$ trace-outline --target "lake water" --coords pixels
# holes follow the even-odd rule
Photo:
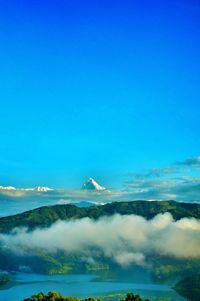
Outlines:
[[[167,285],[162,285],[151,282],[146,277],[142,283],[140,276],[135,282],[134,276],[131,276],[127,281],[127,277],[122,279],[108,279],[104,280],[99,278],[95,275],[88,274],[84,275],[75,274],[73,275],[44,275],[32,274],[18,273],[16,277],[17,284],[11,287],[5,287],[0,290],[0,301],[10,300],[11,301],[20,301],[28,297],[41,291],[45,293],[54,290],[66,296],[86,297],[93,296],[99,296],[103,297],[109,294],[118,292],[125,293],[129,291],[140,294],[144,298],[148,298],[152,301],[165,301],[182,301],[186,300],[179,295]]]

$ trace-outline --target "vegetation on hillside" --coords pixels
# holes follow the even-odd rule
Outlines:
[[[1,286],[5,285],[9,283],[11,279],[8,275],[1,273],[0,274],[0,286]]]
[[[102,300],[98,298],[94,298],[90,297],[85,299],[80,299],[72,297],[64,297],[60,294],[58,292],[52,291],[46,295],[43,293],[42,292],[36,295],[34,295],[30,298],[27,298],[23,300],[26,301],[100,301]],[[141,298],[139,295],[136,295],[131,292],[129,293],[127,293],[126,298],[120,301],[149,301],[151,301],[147,299],[143,300]]]
[[[47,250],[39,249],[30,249],[28,250],[24,248],[22,254],[19,254],[5,248],[0,248],[0,255],[1,259],[0,264],[0,270],[9,271],[16,271],[29,272],[31,271],[35,273],[48,274],[50,275],[55,274],[60,274],[92,272],[109,269],[109,263],[102,258],[99,262],[97,261],[89,263],[78,256],[79,255],[67,254],[63,251],[52,253]]]
[[[178,281],[183,278],[187,277],[188,275],[192,275],[198,273],[200,270],[200,260],[198,259],[179,259],[171,257],[163,256],[154,256],[156,257],[151,257],[151,262],[152,266],[151,271],[151,275],[154,280],[160,282],[170,282],[171,279]]]
[[[178,293],[182,295],[188,299],[192,301],[200,301],[200,273],[198,273],[191,276],[187,277],[180,281],[176,284],[175,289]]]
[[[59,220],[79,219],[84,217],[88,217],[93,219],[97,219],[103,216],[110,216],[117,213],[123,215],[128,215],[133,214],[142,216],[148,219],[153,218],[156,214],[168,212],[172,214],[175,220],[185,217],[189,217],[200,218],[200,204],[186,203],[180,203],[173,201],[155,201],[151,202],[147,201],[135,201],[133,202],[116,202],[103,205],[87,207],[83,207],[81,208],[74,205],[66,204],[68,205],[61,205],[47,206],[28,211],[23,213],[11,216],[5,217],[0,218],[0,232],[4,233],[11,231],[14,227],[24,226],[33,229],[37,227],[47,227]]]

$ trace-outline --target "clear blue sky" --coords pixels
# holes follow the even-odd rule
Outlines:
[[[6,0],[0,2],[0,184],[6,185],[10,184],[19,186],[46,185],[57,187],[78,187],[89,175],[109,186],[119,186],[127,173],[162,166],[189,157],[198,155],[200,144],[200,29],[200,6],[197,1],[190,0],[174,1],[113,1],[109,0],[77,1]]]

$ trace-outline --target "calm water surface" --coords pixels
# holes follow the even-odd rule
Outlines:
[[[187,300],[180,296],[173,290],[169,286],[165,285],[156,284],[152,282],[148,281],[147,277],[144,277],[144,282],[140,277],[140,281],[135,282],[133,277],[127,281],[127,279],[112,279],[101,280],[95,275],[88,274],[84,275],[75,274],[73,275],[46,275],[30,274],[20,273],[16,275],[17,285],[0,290],[0,301],[10,300],[11,301],[20,301],[27,297],[42,291],[46,293],[52,290],[55,290],[66,296],[86,297],[93,296],[100,296],[102,297],[109,294],[120,292],[124,293],[130,291],[140,294],[144,297],[149,298],[153,301],[163,300],[170,301],[182,301]]]

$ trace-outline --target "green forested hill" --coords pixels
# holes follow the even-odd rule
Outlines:
[[[19,214],[11,216],[5,217],[0,218],[0,232],[8,232],[15,227],[20,226],[26,226],[32,229],[38,226],[43,227],[49,226],[56,221],[60,220],[79,219],[85,217],[89,217],[94,219],[98,219],[99,217],[112,215],[118,213],[123,215],[128,214],[134,214],[142,216],[148,219],[152,218],[159,213],[170,212],[173,216],[175,220],[185,217],[189,217],[200,218],[200,204],[188,203],[181,203],[173,201],[135,201],[131,202],[119,202],[109,203],[105,205],[94,206],[81,208],[70,204],[66,205],[62,205],[46,206]]]
[[[199,301],[200,299],[200,273],[198,273],[191,276],[185,278],[177,283],[175,287],[176,291],[187,298],[192,301]]]

